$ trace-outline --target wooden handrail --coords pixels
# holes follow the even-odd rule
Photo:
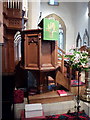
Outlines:
[[[65,52],[60,48],[58,46],[58,50],[59,50],[63,53],[61,54],[58,52],[58,53],[61,57],[62,58],[61,63],[61,70],[63,74],[64,72],[64,56]]]
[[[65,53],[65,51],[63,50],[59,47],[58,46],[58,50],[60,50],[64,55]]]
[[[58,53],[61,57],[63,55],[58,52]]]

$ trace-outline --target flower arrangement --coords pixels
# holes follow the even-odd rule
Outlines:
[[[80,51],[73,48],[71,49],[70,49],[68,53],[65,54],[65,57],[68,58],[68,63],[72,68],[82,70],[87,70],[88,56],[88,52],[86,51]]]

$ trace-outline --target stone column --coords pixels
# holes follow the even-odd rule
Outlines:
[[[35,0],[38,2],[28,2],[28,22],[27,29],[37,29],[38,27],[38,22],[40,14],[40,0]]]

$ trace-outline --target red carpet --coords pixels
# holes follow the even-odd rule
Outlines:
[[[46,120],[90,120],[90,119],[86,114],[83,110],[83,112],[79,112],[79,116],[78,114],[79,118],[77,118],[77,113],[75,113],[77,112],[64,114],[60,115],[56,115],[48,116],[47,115]]]
[[[71,80],[71,86],[78,86],[78,80]],[[79,86],[84,85],[84,83],[80,81],[79,82]]]
[[[72,113],[63,114],[59,115],[61,114],[57,115],[47,116],[45,116],[34,118],[25,118],[25,111],[22,111],[21,114],[21,120],[90,120],[90,119],[86,114],[84,111],[80,112],[79,113],[79,118],[81,119],[77,119],[77,113],[76,112]]]

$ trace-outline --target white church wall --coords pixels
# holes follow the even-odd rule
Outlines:
[[[76,3],[76,9],[77,7],[76,12],[76,20],[75,18],[76,22],[76,25],[74,26],[75,28],[75,40],[79,31],[80,33],[81,38],[83,41],[83,36],[86,28],[88,31],[88,3],[80,2],[82,3]]]
[[[42,11],[42,18],[46,17],[48,15],[53,13],[61,17],[63,20],[66,26],[66,52],[69,48],[70,49],[71,46],[76,44],[76,38],[79,31],[81,35],[81,37],[82,37],[84,33],[86,27],[87,29],[88,27],[88,18],[86,14],[87,10],[87,5],[88,3],[67,2],[60,3],[59,6],[51,6],[47,4],[49,3],[45,2],[42,2],[40,8],[41,13]]]

